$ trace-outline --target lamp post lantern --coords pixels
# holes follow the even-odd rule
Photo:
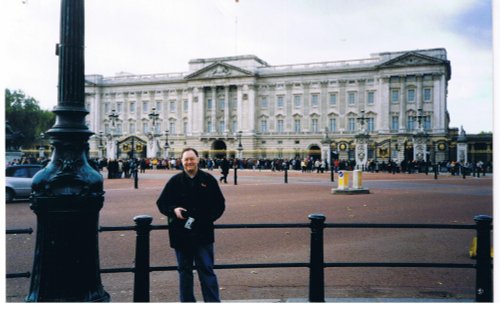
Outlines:
[[[36,244],[30,288],[26,301],[33,302],[98,302],[109,301],[109,294],[104,291],[100,276],[98,237],[98,226],[99,212],[104,203],[103,176],[89,165],[88,158],[88,139],[93,134],[85,124],[85,117],[88,113],[84,106],[84,0],[61,0],[60,39],[56,53],[59,57],[58,103],[53,111],[56,115],[55,124],[47,133],[54,148],[51,159],[47,166],[36,174],[32,183],[31,207],[37,218]]]

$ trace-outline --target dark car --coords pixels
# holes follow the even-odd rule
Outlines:
[[[32,179],[35,174],[43,168],[43,165],[32,164],[27,165],[22,165],[10,166],[6,168],[6,178],[5,182],[6,186],[6,202],[11,202],[15,199],[27,198],[30,196],[31,190]]]

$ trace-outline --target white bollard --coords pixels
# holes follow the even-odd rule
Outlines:
[[[360,170],[354,170],[353,173],[353,189],[362,189],[362,171]]]

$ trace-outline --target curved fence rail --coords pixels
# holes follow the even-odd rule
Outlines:
[[[226,264],[215,265],[215,269],[283,268],[299,267],[304,268],[309,268],[309,302],[324,302],[324,269],[334,267],[381,267],[404,268],[435,268],[476,269],[476,302],[493,302],[493,265],[490,253],[491,240],[490,233],[493,229],[491,217],[482,215],[474,217],[475,225],[423,224],[383,224],[361,223],[325,223],[325,216],[318,214],[308,215],[310,223],[268,224],[216,224],[215,229],[243,229],[298,228],[310,228],[310,262]],[[465,230],[476,230],[477,238],[477,254],[475,263],[430,263],[394,262],[324,262],[323,246],[324,248],[323,234],[325,228],[344,228],[415,229],[442,229]],[[152,217],[145,215],[139,215],[134,218],[135,226],[127,226],[113,227],[101,226],[98,232],[121,231],[136,231],[136,241],[135,266],[126,268],[102,268],[100,273],[134,273],[134,302],[149,302],[150,283],[149,276],[151,272],[177,270],[177,266],[161,266],[151,267],[149,259],[150,253],[150,231],[155,230],[168,230],[168,225],[152,225]],[[14,229],[5,231],[8,234],[31,234],[33,229]],[[30,272],[6,274],[8,278],[30,277]]]

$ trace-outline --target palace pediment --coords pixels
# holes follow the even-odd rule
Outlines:
[[[379,65],[378,64],[378,68],[389,68],[400,67],[417,66],[436,65],[440,65],[447,64],[448,61],[433,57],[414,52],[409,52],[402,55],[387,61]]]
[[[221,62],[215,62],[190,74],[184,77],[188,80],[199,79],[215,79],[226,78],[249,77],[253,77],[254,73],[245,69],[225,63]]]

